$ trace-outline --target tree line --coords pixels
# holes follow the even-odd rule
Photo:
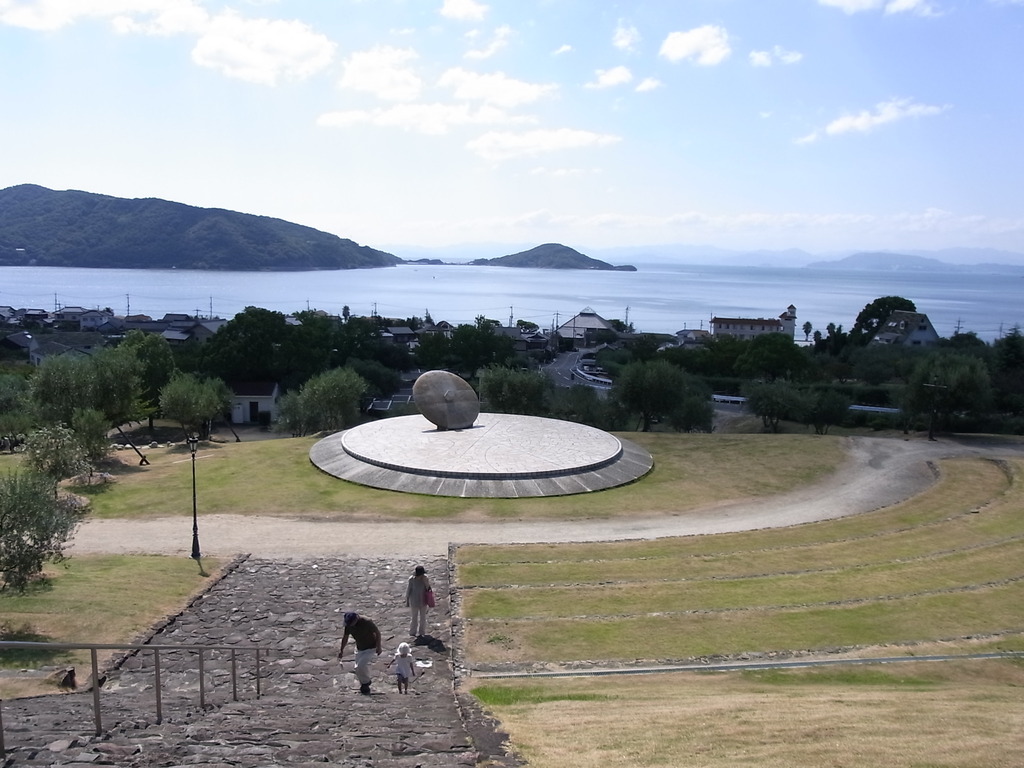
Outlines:
[[[805,347],[780,333],[743,340],[721,335],[696,348],[665,347],[665,337],[635,333],[597,353],[597,360],[614,382],[606,393],[587,386],[556,387],[540,368],[553,351],[517,352],[512,339],[498,331],[501,323],[481,316],[446,333],[423,334],[415,351],[391,342],[386,329],[395,325],[415,329],[432,324],[431,318],[351,317],[346,308],[339,319],[313,311],[298,312],[293,320],[278,312],[250,306],[226,323],[208,342],[172,346],[160,336],[131,330],[118,345],[93,354],[48,357],[37,367],[4,364],[0,369],[0,435],[25,444],[23,468],[0,480],[0,568],[4,586],[23,588],[46,560],[62,558],[62,546],[80,518],[82,510],[60,491],[60,481],[100,467],[111,447],[111,436],[126,424],[162,418],[178,424],[183,435],[208,436],[212,422],[226,418],[232,395],[228,382],[275,381],[283,387],[278,427],[294,436],[343,429],[359,422],[366,399],[390,396],[402,386],[402,373],[415,368],[451,370],[472,382],[487,410],[560,418],[611,430],[712,431],[712,393],[741,395],[767,431],[778,431],[786,421],[801,423],[821,434],[840,424],[928,429],[1024,433],[1024,337],[1018,327],[989,345],[970,333],[957,334],[933,348],[909,348],[869,343],[893,308],[914,311],[913,303],[899,297],[883,297],[866,305],[849,332],[831,323],[822,334],[805,324]],[[898,409],[895,416],[850,411],[853,402]],[[572,340],[556,340],[560,348],[571,347]],[[609,332],[603,341],[615,342],[619,335]],[[39,525],[29,536],[23,526]]]

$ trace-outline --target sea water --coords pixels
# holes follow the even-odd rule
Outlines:
[[[346,305],[352,315],[379,315],[396,318],[429,316],[455,324],[472,323],[478,315],[503,322],[527,320],[549,330],[587,307],[605,318],[629,321],[639,332],[672,333],[684,329],[708,329],[711,316],[775,318],[791,304],[797,308],[797,337],[802,339],[805,321],[823,333],[830,322],[849,331],[862,307],[879,297],[894,295],[912,300],[919,311],[926,313],[941,336],[970,331],[989,342],[1024,323],[1024,277],[996,274],[844,271],[797,267],[756,267],[637,263],[637,272],[529,269],[458,265],[403,265],[390,268],[302,272],[231,272],[19,267],[0,267],[0,306],[52,310],[56,307],[110,308],[117,314],[145,314],[158,319],[166,313],[229,317],[251,305],[288,314],[313,308],[340,315]]]

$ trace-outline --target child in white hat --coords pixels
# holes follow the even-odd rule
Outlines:
[[[388,663],[387,667],[390,668],[394,663],[397,682],[398,691],[403,694],[407,694],[410,680],[416,677],[416,672],[414,659],[411,653],[410,645],[406,642],[402,642],[398,646],[396,653],[392,660]]]

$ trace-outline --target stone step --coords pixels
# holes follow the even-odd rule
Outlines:
[[[237,653],[238,701],[232,700],[229,654],[210,652],[205,662],[206,710],[200,710],[196,655],[182,652],[161,652],[163,722],[156,722],[152,653],[144,651],[124,659],[101,687],[103,734],[94,735],[91,693],[81,693],[4,702],[3,714],[9,766],[110,765],[144,768],[151,766],[234,766],[248,768],[277,765],[395,766],[399,768],[474,765],[486,758],[491,765],[519,765],[500,748],[501,738],[486,733],[487,751],[481,754],[463,716],[473,702],[455,697],[450,653],[451,633],[447,563],[442,559],[404,563],[379,559],[274,561],[243,559],[183,613],[170,619],[152,636],[153,643],[175,645],[206,643],[236,646],[259,644],[272,648],[261,674],[264,696],[256,698],[252,656],[242,652]],[[385,667],[399,642],[408,641],[408,611],[404,605],[405,583],[415,564],[426,565],[439,605],[430,612],[431,642],[413,647],[414,657],[430,664],[404,695],[399,693]],[[352,648],[343,664],[336,659],[344,611],[364,613],[378,624],[384,638],[384,654],[373,664],[374,683],[371,695],[361,695],[351,672]],[[475,711],[470,719],[478,727],[488,720]]]

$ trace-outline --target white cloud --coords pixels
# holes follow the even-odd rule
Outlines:
[[[195,36],[196,42],[191,55],[196,64],[219,71],[226,76],[266,85],[274,85],[281,79],[303,79],[325,68],[333,58],[336,45],[303,22],[260,18],[247,18],[230,9],[212,16],[195,0],[42,0],[34,3],[0,0],[0,23],[40,30],[53,30],[87,19],[107,19],[117,33],[165,36],[181,34]]]
[[[893,99],[877,104],[874,111],[864,110],[856,114],[843,116],[826,125],[825,131],[829,136],[852,132],[866,133],[882,125],[910,118],[932,116],[939,114],[949,109],[948,105],[942,106],[928,105],[915,103],[908,99]]]
[[[784,64],[794,64],[799,62],[803,59],[803,54],[799,52],[786,50],[778,46],[773,46],[773,52],[777,59]]]
[[[474,0],[444,0],[440,11],[441,15],[447,18],[463,21],[482,21],[489,7]]]
[[[336,111],[323,114],[316,121],[318,126],[332,128],[345,128],[362,124],[401,129],[431,135],[447,134],[452,128],[467,126],[529,124],[537,122],[534,117],[512,115],[488,104],[473,108],[466,104],[453,105],[433,103],[429,104],[402,104],[374,110],[352,110]]]
[[[519,157],[537,156],[542,154],[566,150],[607,146],[618,142],[622,138],[612,135],[565,128],[561,129],[541,129],[523,132],[491,131],[467,143],[467,147],[476,154],[485,160],[498,161]]]
[[[940,15],[932,3],[927,0],[817,0],[822,5],[837,8],[848,14],[882,9],[888,15],[907,12],[922,16],[931,16]]]
[[[274,85],[281,78],[298,80],[303,79],[325,68],[333,58],[335,48],[334,44],[302,22],[264,19],[246,19],[231,11],[226,11],[212,19],[197,41],[192,53],[192,59],[199,65],[217,70],[228,76],[265,85]]]
[[[819,4],[825,6],[838,8],[848,14],[877,9],[884,4],[884,0],[818,0]]]
[[[731,53],[727,31],[722,27],[707,25],[687,31],[676,31],[669,34],[663,42],[659,54],[674,63],[686,59],[692,59],[700,66],[714,66],[725,60]]]
[[[612,42],[615,48],[625,51],[632,51],[641,39],[639,31],[634,26],[628,26],[621,20],[619,20],[615,29]]]
[[[770,67],[777,61],[786,64],[795,64],[802,60],[803,56],[801,53],[784,49],[780,46],[776,45],[769,51],[751,51],[749,55],[749,60],[752,66],[759,67]]]
[[[110,18],[130,14],[159,14],[173,4],[195,7],[193,0],[169,0],[165,3],[158,0],[39,0],[35,2],[20,2],[16,0],[0,0],[0,23],[39,31],[59,29],[85,18]]]
[[[646,77],[634,88],[638,92],[649,92],[661,87],[662,83],[658,79],[651,77]]]
[[[555,84],[545,84],[531,83],[508,77],[503,73],[481,74],[461,68],[452,68],[443,73],[438,82],[439,86],[453,89],[454,98],[465,100],[476,100],[507,108],[513,107],[534,102],[549,94],[554,93],[559,87]]]
[[[178,2],[170,2],[163,4],[159,11],[142,20],[127,14],[120,15],[113,17],[112,24],[117,32],[124,34],[134,33],[161,36],[192,33],[201,34],[211,19],[206,10],[197,6],[190,0],[182,0]]]
[[[418,58],[418,54],[412,49],[401,49],[389,46],[377,46],[369,50],[353,53],[345,62],[342,76],[339,82],[340,87],[358,91],[371,93],[382,99],[392,101],[409,101],[417,99],[422,89],[422,80],[408,64]]]
[[[553,52],[553,55],[561,55],[572,52],[574,50],[572,46],[567,44],[563,44]]]
[[[889,15],[899,13],[909,12],[921,16],[934,16],[941,15],[928,0],[891,0],[885,4],[885,14]]]
[[[772,59],[770,51],[751,51],[748,56],[751,65],[757,67],[770,67],[772,64]]]
[[[602,89],[627,84],[632,81],[633,77],[629,69],[624,66],[618,66],[608,70],[597,70],[595,74],[597,78],[592,82],[586,83],[584,87],[592,89]]]
[[[551,168],[540,166],[530,170],[528,175],[535,176],[544,176],[554,178],[563,178],[580,176],[589,174],[593,172],[585,169],[577,168]]]
[[[480,60],[489,58],[508,45],[508,41],[512,34],[511,28],[506,25],[496,29],[491,41],[485,48],[471,50],[466,53],[464,58]]]

